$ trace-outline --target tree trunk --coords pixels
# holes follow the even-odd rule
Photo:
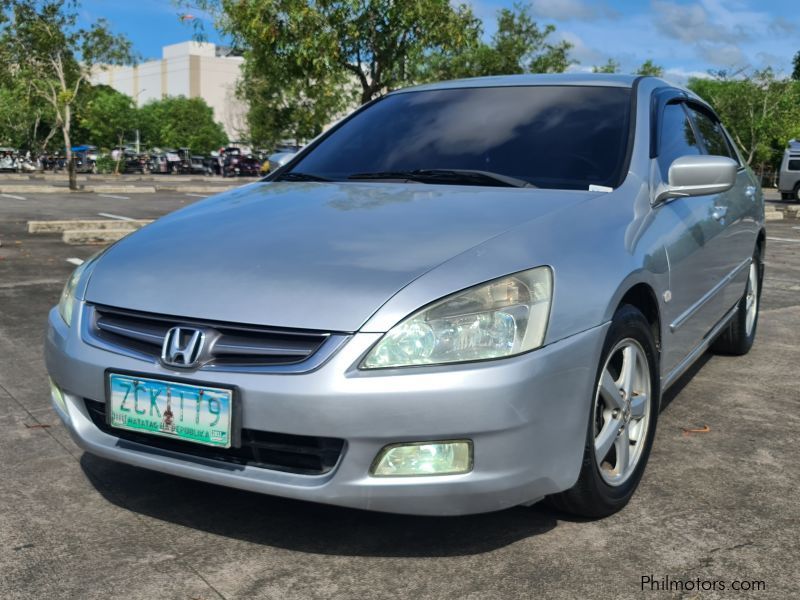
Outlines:
[[[71,112],[71,108],[69,104],[67,104],[64,109],[64,117],[62,126],[62,130],[65,144],[69,183],[69,190],[78,190],[75,163],[74,165],[70,136]]]
[[[75,167],[71,145],[69,130],[68,128],[62,127],[62,132],[64,140],[68,173],[69,185],[69,190],[77,190],[77,180]]]

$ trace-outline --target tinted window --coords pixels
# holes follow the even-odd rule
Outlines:
[[[705,114],[689,107],[697,126],[698,132],[702,139],[707,150],[708,154],[735,158],[730,148],[720,125]]]
[[[788,169],[794,171],[800,171],[800,160],[790,160],[788,164]]]
[[[659,138],[658,161],[663,181],[668,181],[668,170],[673,161],[681,156],[701,154],[693,129],[682,104],[670,104],[665,107],[662,117]]]
[[[292,170],[342,180],[353,174],[424,169],[459,169],[489,171],[525,180],[540,187],[553,188],[587,189],[590,184],[617,186],[622,178],[627,148],[630,105],[630,88],[559,86],[529,86],[419,91],[390,95],[355,116],[326,138]]]

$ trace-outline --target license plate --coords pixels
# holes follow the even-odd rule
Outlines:
[[[232,428],[232,390],[116,374],[109,374],[109,423],[112,427],[192,442],[217,447],[227,448],[231,446]]]

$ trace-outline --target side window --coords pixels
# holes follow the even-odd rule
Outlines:
[[[788,170],[795,171],[800,171],[800,159],[792,159],[794,160],[789,160],[788,165]]]
[[[701,154],[693,129],[682,104],[667,104],[664,110],[661,121],[659,135],[658,162],[663,181],[668,181],[668,174],[669,168],[673,161],[681,156]]]
[[[713,120],[705,114],[690,107],[689,110],[693,117],[697,126],[698,132],[707,150],[708,154],[728,157],[738,161],[727,142],[725,136],[719,123]]]

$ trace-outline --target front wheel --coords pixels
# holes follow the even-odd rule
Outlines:
[[[595,383],[582,465],[577,483],[570,489],[548,499],[559,510],[590,518],[602,518],[621,510],[629,501],[636,489],[644,471],[652,445],[658,414],[660,394],[656,345],[650,325],[641,312],[633,306],[624,305],[615,314],[608,332]]]

